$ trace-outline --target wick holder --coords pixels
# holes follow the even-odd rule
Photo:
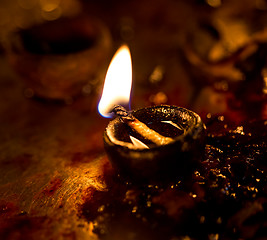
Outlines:
[[[154,130],[160,131],[168,137],[172,137],[173,141],[167,144],[159,145],[151,143],[144,138],[140,139],[141,136],[137,136],[141,141],[147,144],[150,148],[137,148],[131,143],[129,135],[133,135],[134,133],[127,124],[121,121],[120,117],[117,117],[109,123],[104,133],[104,145],[108,156],[115,170],[124,178],[130,181],[146,183],[167,181],[188,175],[197,167],[204,153],[205,145],[204,139],[205,135],[205,127],[199,115],[185,108],[174,106],[163,105],[144,108],[138,110],[132,111],[132,115],[140,121],[148,126],[153,126]],[[162,124],[169,121],[178,127],[177,131],[173,131],[173,127],[170,123],[167,128]]]

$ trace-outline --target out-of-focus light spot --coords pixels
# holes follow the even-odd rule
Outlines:
[[[163,78],[164,74],[165,70],[164,72],[164,67],[160,65],[159,65],[155,67],[152,73],[149,78],[149,81],[152,83],[156,83],[160,82]]]
[[[231,193],[230,196],[234,198],[236,198],[236,193]]]
[[[220,121],[224,121],[224,115],[223,117],[222,115],[218,117],[219,122]]]
[[[37,0],[18,0],[18,5],[22,8],[28,10],[34,8],[37,3]]]
[[[43,11],[48,12],[54,11],[54,10],[58,8],[61,1],[62,0],[40,0],[40,4]]]
[[[263,92],[265,94],[267,94],[267,77],[264,77],[264,81]]]
[[[149,101],[152,102],[152,103],[157,105],[166,103],[168,99],[165,93],[161,92],[156,93],[158,94],[152,95],[149,97]]]
[[[57,19],[62,15],[62,11],[60,7],[59,7],[55,9],[54,10],[49,12],[45,11],[42,12],[42,16],[45,20],[52,21]]]
[[[103,212],[105,208],[105,205],[101,205],[98,209],[97,211],[99,212]]]
[[[137,206],[134,206],[132,210],[132,213],[136,213],[138,208]]]
[[[190,240],[192,239],[188,236],[185,236],[180,239],[184,240]],[[175,237],[175,239],[176,239],[176,238]]]
[[[216,176],[226,179],[226,176],[222,174],[219,174]]]
[[[221,82],[216,82],[214,85],[215,88],[222,91],[227,91],[229,87],[228,88],[228,83],[225,81],[219,81]]]
[[[92,86],[89,84],[88,84],[84,86],[83,85],[82,92],[84,95],[90,95],[92,91]]]
[[[223,218],[219,217],[216,222],[218,223],[216,224],[221,224],[222,223],[222,219]]]
[[[221,6],[222,2],[221,4],[221,0],[206,0],[206,3],[212,7],[216,7],[214,8]]]
[[[243,126],[239,126],[232,132],[235,133],[242,135],[245,135],[244,131]]]
[[[205,216],[201,216],[200,219],[200,223],[204,223],[205,221]]]
[[[197,196],[197,195],[191,192],[192,193],[189,193],[190,196],[194,198],[198,197]]]
[[[209,240],[218,240],[219,238],[219,234],[217,233],[215,234],[209,234],[208,237]]]
[[[222,36],[223,39],[222,39],[225,51],[229,53],[233,53],[234,52],[238,49],[242,47],[250,41],[250,30],[248,26],[245,21],[241,19],[231,20],[223,19],[219,18],[215,20],[215,23],[216,27]],[[244,57],[249,55],[256,51],[257,50],[257,46],[256,44],[252,44],[249,48],[245,48],[247,49],[242,54]],[[236,68],[232,68],[234,69],[232,74],[235,80],[242,80],[243,76]]]

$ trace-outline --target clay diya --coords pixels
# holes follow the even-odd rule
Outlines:
[[[114,120],[110,121],[104,133],[104,145],[109,158],[114,167],[121,176],[132,181],[145,182],[147,183],[178,179],[187,176],[196,169],[204,153],[204,145],[205,127],[199,115],[185,108],[174,106],[162,105],[164,106],[154,106],[128,112],[123,116],[116,110],[118,115]]]
[[[106,61],[108,60],[111,47],[111,38],[109,32],[103,24],[97,19],[86,16],[78,16],[80,17],[63,18],[33,26],[27,29],[19,30],[11,35],[6,47],[7,56],[11,64],[20,77],[24,80],[27,86],[33,90],[34,94],[40,97],[50,99],[67,99],[80,94],[84,86],[90,84],[92,91],[96,89],[100,82],[95,79],[106,66]]]

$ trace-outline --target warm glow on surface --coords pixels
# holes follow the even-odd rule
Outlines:
[[[132,79],[132,68],[131,57],[129,49],[126,45],[124,45],[118,49],[110,63],[106,76],[103,90],[101,98],[98,106],[98,110],[100,114],[104,117],[111,117],[110,112],[114,106],[119,104],[125,106],[129,104],[130,95],[131,91]]]

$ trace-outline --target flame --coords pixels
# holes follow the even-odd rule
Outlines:
[[[104,117],[111,117],[112,115],[110,112],[114,106],[119,104],[125,106],[129,104],[132,82],[132,69],[131,56],[129,48],[125,45],[122,45],[117,51],[112,59],[107,72],[103,89],[102,95],[100,101],[98,105],[98,110],[100,114]]]

